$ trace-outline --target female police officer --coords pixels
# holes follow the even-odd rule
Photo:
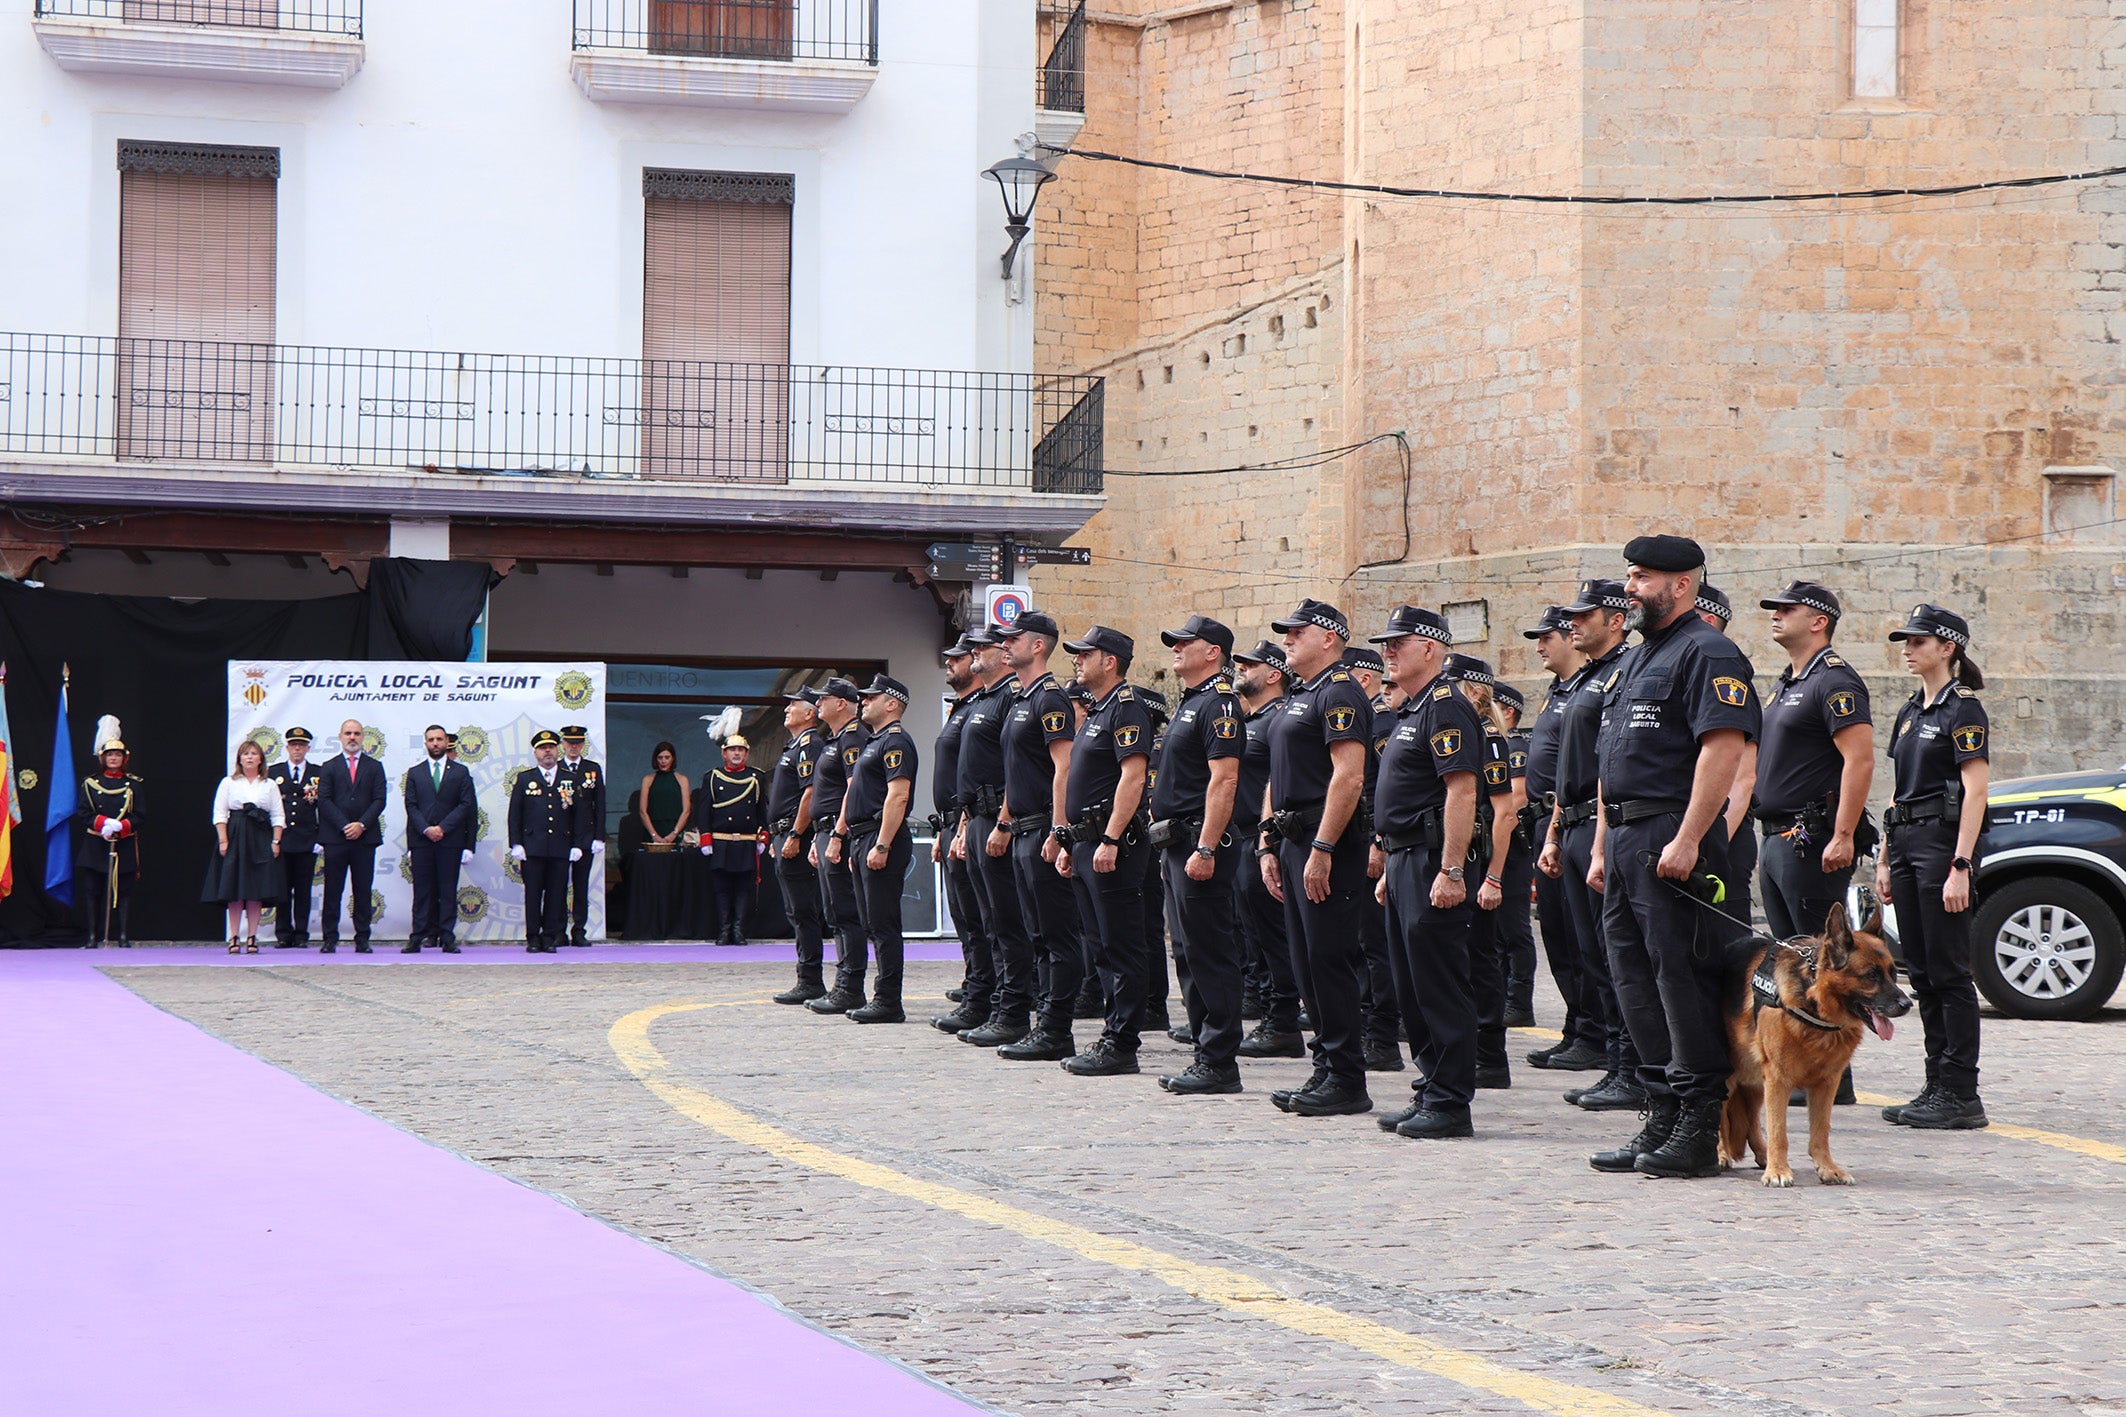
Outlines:
[[[1889,640],[1901,643],[1905,668],[1923,684],[1897,715],[1889,752],[1895,773],[1894,804],[1885,815],[1890,840],[1877,866],[1876,891],[1898,906],[1900,937],[1926,1035],[1926,1086],[1911,1102],[1882,1111],[1891,1123],[1927,1129],[1977,1129],[1988,1125],[1978,1094],[1979,1012],[1971,976],[1968,913],[1972,900],[1973,859],[1985,821],[1989,778],[1988,718],[1976,694],[1984,679],[1969,657],[1969,627],[1962,618],[1933,604],[1920,604]]]

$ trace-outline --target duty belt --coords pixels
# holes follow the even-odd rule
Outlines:
[[[956,823],[957,817],[943,813],[933,813],[926,815],[925,821],[934,834],[942,835],[949,825]]]
[[[1273,829],[1286,840],[1311,842],[1322,819],[1324,805],[1316,803],[1309,806],[1272,811],[1270,822]]]
[[[1074,819],[1061,824],[1054,830],[1057,841],[1066,846],[1079,842],[1093,841],[1104,835],[1104,825],[1111,813],[1112,802],[1103,802],[1088,807]]]
[[[1569,829],[1595,817],[1599,805],[1598,800],[1591,799],[1583,802],[1562,806],[1559,811],[1560,831]]]
[[[971,815],[992,818],[1000,814],[1004,804],[1004,794],[1002,786],[978,785],[966,800],[965,807]]]
[[[1047,832],[1051,824],[1051,819],[1047,812],[1039,815],[1015,818],[1007,825],[1012,838]]]
[[[1195,846],[1203,824],[1204,818],[1173,817],[1151,822],[1146,831],[1146,841],[1154,848],[1164,849],[1173,846]]]
[[[880,824],[881,819],[875,817],[861,821],[853,821],[848,824],[846,830],[847,839],[853,840],[872,833],[876,831]]]
[[[1937,793],[1921,798],[1894,804],[1884,812],[1884,825],[1891,827],[1913,825],[1948,818],[1951,808],[1944,794]]]
[[[769,827],[771,835],[793,834],[796,819],[794,814],[773,821]],[[812,834],[809,829],[804,835],[808,836]]]
[[[1443,847],[1444,839],[1443,813],[1438,807],[1419,813],[1414,830],[1400,833],[1382,833],[1380,843],[1384,851],[1392,854],[1424,848],[1437,850]]]
[[[1609,826],[1614,827],[1652,818],[1686,811],[1689,805],[1686,800],[1671,798],[1652,798],[1648,799],[1630,799],[1604,804],[1604,816]]]

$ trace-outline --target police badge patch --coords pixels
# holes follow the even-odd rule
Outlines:
[[[1838,717],[1850,717],[1857,711],[1857,697],[1849,690],[1839,690],[1828,696],[1826,703],[1832,714]]]
[[[1230,740],[1237,738],[1240,732],[1240,725],[1236,719],[1229,717],[1221,717],[1213,721],[1212,727],[1214,735],[1219,739]]]
[[[1749,696],[1749,686],[1742,680],[1730,677],[1723,676],[1714,678],[1713,685],[1716,696],[1722,704],[1732,707],[1740,707],[1747,704]]]
[[[1053,711],[1043,715],[1040,723],[1045,733],[1057,733],[1063,730],[1065,718],[1061,711]]]
[[[1954,730],[1953,740],[1957,749],[1962,752],[1969,753],[1978,751],[1985,741],[1986,729],[1979,725],[1967,725]]]
[[[1114,742],[1118,748],[1126,749],[1133,747],[1138,743],[1140,736],[1140,729],[1134,726],[1124,726],[1116,730],[1114,737]]]
[[[1462,744],[1462,731],[1457,729],[1444,729],[1432,735],[1430,741],[1433,750],[1438,757],[1447,758],[1454,756],[1460,749]]]
[[[1327,717],[1328,726],[1332,731],[1339,732],[1349,731],[1355,721],[1355,711],[1346,706],[1338,706],[1331,709]]]
[[[1508,786],[1509,776],[1506,764],[1499,762],[1486,763],[1483,772],[1484,779],[1487,785],[1496,788],[1502,788]]]
[[[889,771],[897,769],[901,764],[904,758],[903,750],[896,749],[887,751],[883,756],[884,767]]]

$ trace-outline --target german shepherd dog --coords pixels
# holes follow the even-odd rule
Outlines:
[[[1809,1152],[1821,1184],[1846,1185],[1855,1179],[1830,1156],[1828,1136],[1836,1089],[1866,1030],[1886,1041],[1893,1037],[1892,1019],[1909,1013],[1913,1002],[1896,984],[1894,960],[1880,935],[1880,912],[1873,913],[1858,932],[1851,930],[1843,903],[1829,913],[1824,934],[1773,944],[1757,939],[1740,941],[1732,953],[1724,1003],[1733,1071],[1720,1129],[1719,1162],[1729,1168],[1741,1159],[1745,1142],[1763,1168],[1763,1185],[1788,1188],[1795,1183],[1788,1159],[1788,1114],[1791,1089],[1804,1088],[1808,1100]]]

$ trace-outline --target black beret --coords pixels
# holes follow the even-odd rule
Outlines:
[[[1660,534],[1636,537],[1623,549],[1626,563],[1652,570],[1673,573],[1697,570],[1706,564],[1704,552],[1697,542],[1685,537]]]

